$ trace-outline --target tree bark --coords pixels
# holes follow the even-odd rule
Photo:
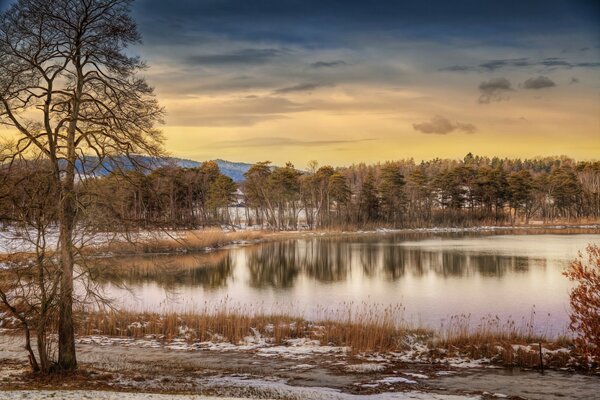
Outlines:
[[[65,177],[63,184],[59,219],[60,229],[60,249],[62,273],[61,278],[59,305],[59,322],[58,343],[59,347],[58,364],[59,368],[63,370],[74,370],[77,365],[75,347],[74,327],[73,318],[73,267],[74,263],[73,250],[73,235],[76,209],[74,185],[74,162],[67,162]]]
[[[75,178],[75,164],[77,159],[75,138],[81,103],[81,99],[83,88],[83,74],[79,52],[74,60],[77,72],[77,84],[74,95],[71,117],[67,131],[67,150],[64,181],[62,181],[61,204],[59,216],[60,232],[60,248],[62,273],[61,278],[59,316],[59,344],[58,367],[63,370],[74,370],[77,366],[74,329],[73,312],[73,270],[74,266],[73,239],[76,215],[76,196],[74,184]]]

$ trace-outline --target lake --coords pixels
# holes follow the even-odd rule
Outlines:
[[[302,238],[227,249],[204,254],[114,258],[106,260],[98,279],[106,291],[123,308],[142,311],[188,311],[210,309],[215,303],[246,306],[255,310],[269,313],[289,312],[311,318],[319,318],[325,309],[338,309],[352,303],[358,306],[362,304],[402,305],[403,310],[399,318],[413,325],[438,327],[452,315],[466,314],[474,324],[487,315],[499,316],[502,320],[529,321],[534,311],[537,330],[552,335],[564,332],[568,324],[568,292],[572,285],[561,273],[572,259],[591,242],[600,243],[600,235],[596,233],[568,234],[557,231],[542,234],[369,234]]]

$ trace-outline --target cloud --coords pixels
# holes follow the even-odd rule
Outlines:
[[[275,90],[274,93],[281,94],[296,92],[312,91],[313,90],[324,87],[332,87],[334,84],[322,83],[306,83],[302,84],[299,84],[287,87],[285,87]]]
[[[578,78],[572,77],[569,83],[571,85],[576,84],[580,82]]]
[[[168,124],[174,126],[252,126],[267,121],[285,119],[287,114],[310,110],[310,106],[294,102],[282,97],[269,96],[263,97],[245,96],[225,101],[209,101],[199,106],[191,99],[186,99],[169,107],[167,117]]]
[[[229,127],[233,126],[242,127],[247,127],[254,126],[263,122],[286,119],[287,117],[280,115],[220,115],[202,116],[186,118],[186,116],[179,113],[168,119],[176,125],[181,126],[208,127]]]
[[[471,134],[476,132],[477,128],[474,124],[470,123],[466,123],[456,122],[455,125],[456,129],[463,132]]]
[[[330,68],[344,66],[349,64],[342,60],[335,60],[333,61],[318,61],[311,64],[312,69],[313,68]]]
[[[548,57],[542,59],[534,60],[527,58],[493,59],[477,65],[456,65],[440,68],[439,71],[454,72],[468,72],[472,71],[483,72],[494,72],[501,69],[510,68],[521,68],[538,67],[555,69],[564,68],[562,69],[581,68],[595,68],[600,67],[600,62],[572,62],[560,57]]]
[[[252,64],[264,64],[269,62],[274,58],[279,56],[285,53],[285,51],[279,49],[269,48],[263,49],[249,48],[227,53],[213,54],[197,55],[189,57],[185,60],[190,64],[197,65],[209,65],[213,66],[218,65],[229,65]]]
[[[417,131],[427,134],[437,134],[444,135],[456,131],[460,131],[471,134],[476,132],[477,130],[476,126],[470,123],[466,123],[458,122],[454,123],[444,117],[438,116],[434,116],[429,121],[413,124],[413,128]]]
[[[509,99],[506,93],[513,90],[509,81],[505,78],[501,77],[502,78],[493,78],[487,81],[482,82],[479,86],[480,95],[479,99],[479,103],[489,103],[493,101],[500,101]]]
[[[351,140],[303,140],[281,137],[256,137],[247,139],[226,141],[220,141],[209,144],[208,146],[221,149],[228,148],[266,147],[289,147],[293,146],[308,147],[317,147],[338,144],[356,143],[377,140],[372,138]]]
[[[545,76],[539,76],[535,78],[530,78],[526,80],[523,84],[524,89],[540,89],[545,88],[552,87],[556,86],[555,82],[553,81],[549,78]]]
[[[522,67],[531,65],[527,58],[517,58],[513,59],[505,59],[491,60],[487,62],[480,64],[479,67],[485,70],[492,71],[492,72],[498,69],[506,67]]]

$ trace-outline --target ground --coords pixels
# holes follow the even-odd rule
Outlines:
[[[403,399],[423,399],[454,400],[503,398],[518,399],[594,399],[600,391],[600,377],[549,370],[543,376],[539,372],[477,367],[463,368],[446,364],[431,364],[401,361],[378,355],[356,355],[334,351],[309,352],[275,347],[271,352],[260,352],[255,349],[237,350],[228,349],[180,350],[164,347],[144,347],[119,344],[78,343],[80,371],[73,375],[43,379],[28,372],[23,352],[18,339],[4,335],[0,339],[0,400],[17,398],[38,399],[113,399],[134,400],[141,399],[174,400],[209,399],[213,396],[232,398],[344,400]]]

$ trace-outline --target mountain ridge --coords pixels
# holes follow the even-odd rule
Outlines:
[[[101,161],[95,156],[88,156],[83,159],[77,160],[76,165],[77,171],[86,175],[99,176],[106,176],[116,169],[121,169],[125,171],[130,171],[138,167],[140,167],[148,172],[167,165],[174,165],[183,168],[193,168],[200,167],[204,162],[211,161],[216,162],[222,174],[231,177],[236,183],[244,180],[244,173],[250,168],[252,164],[240,162],[236,162],[220,159],[200,161],[175,157],[158,158],[140,155],[136,155],[128,157],[122,156],[114,158],[107,158]]]

